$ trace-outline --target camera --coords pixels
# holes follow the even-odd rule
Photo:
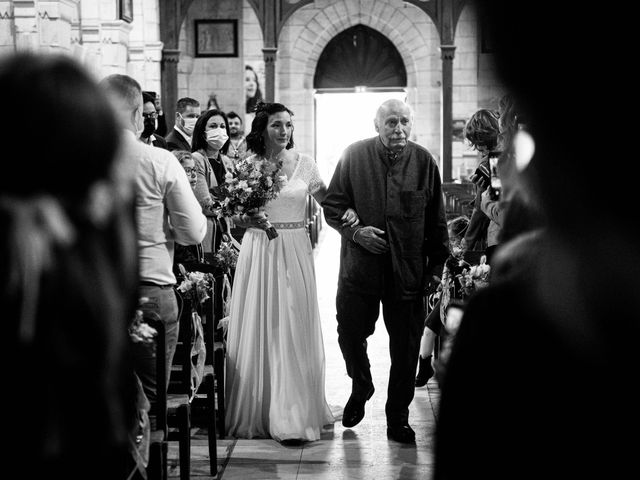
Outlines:
[[[491,199],[496,201],[500,199],[502,187],[500,178],[498,172],[498,160],[502,152],[500,151],[493,151],[488,153],[489,161],[490,178],[489,191],[489,195]]]

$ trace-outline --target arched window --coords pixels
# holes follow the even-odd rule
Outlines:
[[[406,87],[407,83],[406,69],[398,51],[391,41],[381,33],[365,25],[359,24],[345,30],[334,37],[326,46],[319,58],[314,78],[314,88],[318,89],[353,88],[357,86],[365,86],[369,88],[400,87]]]

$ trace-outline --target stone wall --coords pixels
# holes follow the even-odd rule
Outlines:
[[[243,112],[244,86],[244,66],[242,54],[243,48],[243,2],[232,0],[221,0],[214,2],[206,0],[195,0],[190,6],[180,32],[180,61],[178,65],[178,98],[189,96],[199,101],[204,110],[211,95],[215,95],[221,108],[226,111]],[[234,19],[238,21],[238,57],[195,57],[195,20],[205,20],[207,19]]]
[[[112,0],[15,0],[11,2],[0,2],[0,54],[24,50],[68,54],[80,61],[98,80],[112,73],[129,74],[138,80],[144,89],[160,91],[160,65],[162,45],[159,36],[159,17],[157,0],[133,0],[133,22],[129,23],[119,18],[118,3]]]
[[[313,154],[314,138],[313,79],[317,62],[324,48],[334,36],[346,29],[361,23],[380,32],[393,42],[404,61],[407,74],[407,97],[415,113],[414,140],[428,148],[437,156],[440,149],[440,89],[441,69],[438,34],[435,25],[423,11],[400,0],[318,0],[299,9],[288,19],[280,35],[276,69],[276,99],[291,107],[296,113],[296,142],[305,153]]]
[[[505,92],[495,75],[493,65],[493,55],[489,52],[482,52],[481,39],[482,32],[477,17],[477,13],[473,8],[466,6],[463,11],[459,20],[455,36],[456,49],[453,65],[453,119],[461,124],[469,119],[477,110],[482,108],[497,109],[500,96]],[[454,139],[452,153],[452,179],[463,179],[475,170],[479,159],[477,153],[468,147],[465,141]]]

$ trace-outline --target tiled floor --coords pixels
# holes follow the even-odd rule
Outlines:
[[[273,440],[246,440],[224,439],[218,441],[218,477],[210,477],[206,435],[200,431],[194,431],[192,439],[191,477],[198,480],[221,479],[227,480],[240,479],[310,479],[353,480],[374,478],[378,480],[413,479],[428,480],[431,476],[432,465],[431,440],[435,425],[434,413],[439,399],[439,390],[433,378],[426,387],[418,388],[410,410],[410,423],[416,432],[416,445],[410,446],[387,440],[384,410],[389,365],[388,336],[380,317],[375,334],[369,339],[369,354],[376,391],[366,406],[366,415],[362,422],[352,429],[343,428],[339,415],[337,421],[325,430],[321,440],[301,446],[284,446]],[[326,393],[329,404],[339,414],[350,394],[350,380],[346,373],[343,359],[337,341],[335,317],[335,301],[340,239],[336,232],[325,224],[317,247],[315,261],[326,356]],[[177,445],[171,444],[169,454],[170,478],[179,478],[179,471]]]

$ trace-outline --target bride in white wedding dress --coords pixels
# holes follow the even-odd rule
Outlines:
[[[280,103],[258,105],[247,144],[257,157],[282,163],[282,173],[289,179],[276,199],[268,203],[264,213],[243,216],[233,221],[248,228],[243,238],[234,278],[227,341],[226,394],[226,427],[231,436],[243,438],[273,438],[279,441],[296,440],[311,441],[320,439],[322,427],[333,422],[334,418],[325,398],[325,361],[312,249],[305,227],[306,198],[310,193],[319,203],[325,197],[326,189],[313,159],[293,150],[291,111]],[[264,230],[268,225],[266,217],[280,235],[270,241]],[[356,224],[358,219],[354,211],[349,209],[343,216],[345,223]]]

